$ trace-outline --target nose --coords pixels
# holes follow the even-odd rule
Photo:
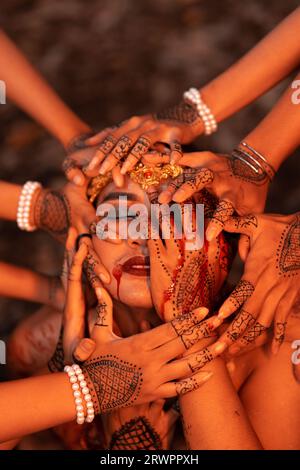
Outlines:
[[[139,238],[131,239],[130,237],[127,241],[130,248],[141,251],[143,255],[148,255],[148,252],[147,239]]]

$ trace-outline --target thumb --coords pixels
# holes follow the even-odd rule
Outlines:
[[[79,343],[75,349],[73,353],[73,357],[78,361],[83,362],[87,360],[92,354],[96,348],[96,344],[92,339],[88,338],[82,338]]]
[[[112,337],[114,337],[113,330],[113,304],[110,296],[106,290],[101,287],[96,287],[95,292],[98,300],[98,304],[96,310],[97,315],[95,324],[91,334],[91,338],[96,341],[105,342],[111,341]]]

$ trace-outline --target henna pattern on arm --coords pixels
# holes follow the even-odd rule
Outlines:
[[[243,180],[256,185],[263,185],[268,183],[269,181],[268,175],[264,172],[257,173],[253,170],[246,164],[237,158],[236,159],[231,155],[227,157],[228,166],[232,176]]]
[[[140,416],[130,420],[130,421],[126,423],[117,431],[112,436],[111,441],[109,446],[109,450],[162,450],[162,444],[160,436],[155,430],[145,416]]]

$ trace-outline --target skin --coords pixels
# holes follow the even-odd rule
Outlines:
[[[205,103],[209,106],[217,121],[221,122],[258,98],[289,74],[300,63],[299,49],[294,39],[300,24],[300,9],[298,8],[238,61],[221,74],[199,90]],[[118,162],[113,150],[123,148],[126,159],[121,170],[123,174],[130,170],[147,151],[144,145],[138,145],[140,139],[146,139],[149,147],[159,141],[170,144],[173,162],[180,158],[180,151],[174,151],[174,145],[189,143],[204,132],[204,127],[200,119],[193,115],[193,109],[186,109],[182,102],[177,105],[156,115],[135,116],[114,128],[106,129],[85,141],[89,145],[97,145],[98,149],[88,168],[88,172],[97,170],[104,173],[113,168]],[[112,144],[107,148],[103,144],[108,135]],[[124,138],[131,143],[124,148]],[[82,164],[78,163],[78,168],[82,168]],[[256,67],[258,62],[261,67]],[[277,54],[272,53],[276,50]]]

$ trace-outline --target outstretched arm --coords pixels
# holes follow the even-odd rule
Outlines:
[[[19,107],[37,121],[44,127],[66,147],[73,138],[90,131],[90,127],[72,112],[45,80],[29,62],[22,53],[3,31],[0,31],[0,61],[1,79],[5,82],[8,96]]]

